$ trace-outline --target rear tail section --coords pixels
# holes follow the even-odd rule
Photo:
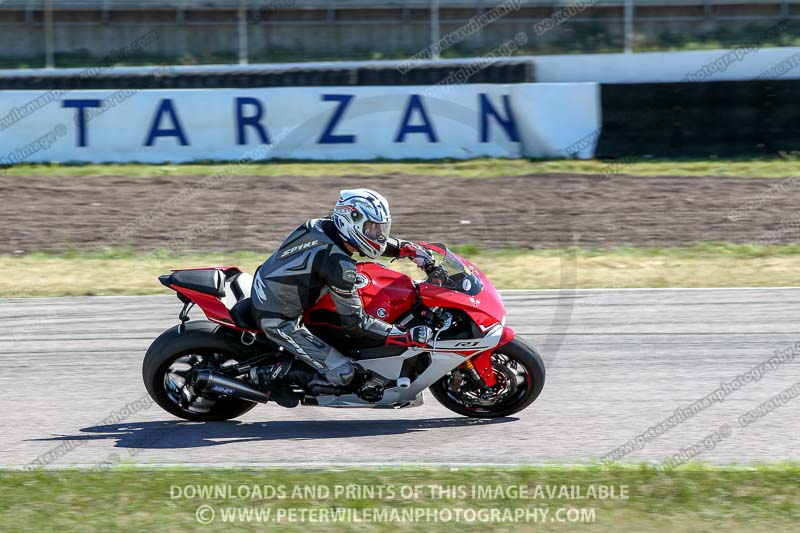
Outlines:
[[[188,320],[186,314],[193,304],[199,306],[210,321],[238,330],[249,331],[257,330],[257,325],[253,322],[250,301],[250,293],[253,279],[252,275],[241,271],[238,267],[228,266],[220,266],[190,269],[178,269],[169,274],[160,276],[159,281],[165,286],[177,292],[179,298],[185,305],[180,320]]]

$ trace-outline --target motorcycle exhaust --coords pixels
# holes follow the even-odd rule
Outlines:
[[[267,403],[271,398],[264,392],[246,383],[215,372],[203,371],[199,371],[194,376],[192,382],[192,386],[204,391],[227,395],[255,402]]]

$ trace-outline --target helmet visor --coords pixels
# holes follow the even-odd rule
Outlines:
[[[391,226],[391,222],[383,223],[378,223],[371,221],[365,221],[363,228],[364,235],[371,240],[381,244],[385,243],[387,238],[388,238]]]

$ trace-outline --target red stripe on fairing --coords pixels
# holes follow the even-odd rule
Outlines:
[[[410,346],[410,345],[406,337],[394,336],[391,335],[386,337],[385,346],[391,346],[393,345],[398,346]]]

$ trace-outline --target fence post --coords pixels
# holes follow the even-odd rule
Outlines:
[[[624,37],[625,41],[624,48],[624,53],[632,53],[634,44],[634,0],[625,0],[624,11]]]
[[[430,31],[431,37],[431,59],[439,59],[440,56],[439,51],[440,29],[439,12],[439,0],[431,0],[430,13],[430,21],[431,27]]]
[[[248,47],[247,24],[247,11],[245,3],[245,0],[239,0],[237,16],[238,20],[238,46],[239,64],[248,64]]]
[[[45,0],[44,22],[45,42],[45,64],[46,68],[54,68],[54,36],[52,0]]]

